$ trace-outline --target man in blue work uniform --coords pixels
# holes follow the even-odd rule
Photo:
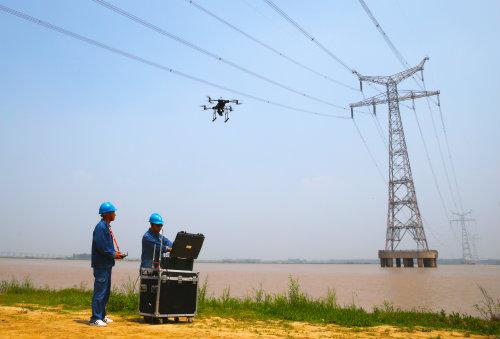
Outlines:
[[[155,258],[154,261],[159,261],[160,255],[159,256],[161,246],[161,253],[169,252],[172,246],[172,242],[168,239],[160,234],[161,230],[163,226],[163,220],[160,214],[154,212],[149,219],[150,226],[149,230],[145,233],[142,240],[141,268],[149,268],[153,267],[153,254],[155,254]]]
[[[114,244],[115,240],[110,226],[111,222],[115,220],[116,214],[116,208],[111,202],[104,202],[99,209],[99,213],[102,218],[93,231],[93,236],[91,258],[91,265],[93,269],[93,273],[95,280],[92,301],[92,315],[90,319],[90,325],[97,326],[105,326],[113,321],[106,316],[106,305],[109,299],[111,284],[111,276],[112,268],[115,263],[115,259],[122,259],[126,256],[117,250],[115,250]]]

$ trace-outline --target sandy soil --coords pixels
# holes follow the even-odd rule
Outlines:
[[[355,329],[332,325],[315,325],[298,322],[260,321],[239,321],[232,319],[213,317],[199,317],[191,324],[185,322],[156,325],[145,324],[141,318],[109,315],[116,321],[105,328],[90,327],[87,322],[89,317],[89,311],[69,311],[52,308],[41,308],[28,306],[17,307],[0,306],[0,338],[50,337],[55,338],[97,338],[101,337],[112,338],[150,338],[164,336],[179,338],[275,338],[279,337],[296,338],[438,338],[452,338],[463,337],[464,333],[441,331],[424,332],[416,331],[409,332],[389,326],[383,326],[364,329]],[[473,338],[483,338],[480,336],[469,336]]]

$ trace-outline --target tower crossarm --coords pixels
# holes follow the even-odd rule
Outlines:
[[[475,219],[469,219],[463,218],[465,219],[451,219],[450,222],[474,222],[477,220]]]
[[[465,218],[472,213],[472,211],[471,209],[470,211],[462,213],[454,212],[450,212],[458,218],[454,219],[451,219],[450,222],[475,222],[475,219],[473,218]]]
[[[390,78],[389,76],[367,76],[359,74],[357,71],[353,71],[353,72],[358,78],[360,82],[360,88],[362,91],[362,81],[367,82],[374,83],[382,85],[386,85],[389,82]]]
[[[396,84],[410,77],[417,72],[423,71],[425,62],[430,59],[426,56],[419,64],[413,67],[390,76],[370,76],[362,75],[356,71],[352,72],[358,77],[360,84],[360,89],[362,92],[362,82],[377,83],[375,84],[386,85],[389,83],[393,83]]]
[[[472,210],[470,210],[468,211],[463,213],[455,212],[452,211],[451,213],[457,216],[461,217],[465,217],[466,215],[470,215],[472,212]]]
[[[385,93],[380,94],[363,100],[355,103],[350,104],[351,112],[353,114],[353,108],[367,106],[375,106],[381,104],[386,104],[389,100]],[[409,90],[411,91],[401,91],[398,95],[397,101],[401,101],[412,100],[419,98],[438,95],[441,93],[438,91],[415,91]]]
[[[371,97],[355,103],[351,103],[350,105],[351,109],[356,107],[371,106],[385,103],[387,102],[387,98],[385,93],[381,93],[381,94]]]
[[[425,62],[430,59],[426,56],[418,65],[403,71],[390,76],[389,78],[395,83],[398,83],[410,77],[414,74],[420,71],[423,71]]]

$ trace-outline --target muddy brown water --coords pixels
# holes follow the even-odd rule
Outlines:
[[[485,287],[493,297],[500,298],[500,266],[486,265],[442,265],[435,269],[411,268],[381,268],[377,265],[319,264],[241,264],[197,263],[194,271],[199,271],[202,279],[208,278],[208,294],[220,295],[224,289],[229,287],[231,295],[240,297],[253,294],[255,289],[260,287],[268,293],[286,292],[289,275],[298,279],[302,290],[312,297],[321,297],[326,295],[329,288],[335,290],[339,304],[349,304],[353,302],[357,305],[369,309],[387,302],[404,309],[420,309],[477,314],[473,305],[482,302],[482,296],[477,286]],[[84,285],[91,288],[93,283],[92,271],[88,261],[28,259],[12,259],[0,258],[0,280],[30,277],[36,285],[60,288]],[[119,287],[130,281],[134,282],[138,274],[138,262],[125,261],[117,263],[113,270],[113,285]]]

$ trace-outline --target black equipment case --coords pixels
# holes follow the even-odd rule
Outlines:
[[[199,272],[192,272],[193,265],[193,261],[197,258],[204,240],[203,234],[192,234],[184,232],[179,232],[176,237],[169,256],[164,256],[161,260],[160,267],[145,268],[141,268],[140,285],[140,296],[139,309],[140,315],[144,316],[146,322],[161,323],[169,318],[173,318],[176,322],[181,317],[187,317],[188,322],[192,322],[197,310],[197,299]]]

